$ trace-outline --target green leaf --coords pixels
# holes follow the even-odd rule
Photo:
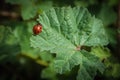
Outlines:
[[[81,65],[80,70],[78,73],[78,80],[80,80],[80,76],[81,78],[82,76],[83,80],[92,80],[95,75],[97,70],[99,70],[102,74],[104,70],[104,67],[102,63],[100,62],[98,58],[88,52],[84,51],[83,50],[79,52],[77,49],[78,46],[97,46],[102,45],[100,46],[106,45],[108,44],[108,40],[103,26],[101,20],[97,19],[93,16],[93,18],[86,8],[78,7],[70,8],[72,7],[63,7],[61,8],[52,8],[49,10],[40,15],[38,19],[39,23],[43,26],[42,32],[39,34],[30,38],[31,44],[31,46],[35,48],[39,48],[42,51],[49,51],[53,54],[54,53],[56,54],[56,58],[54,62],[54,66],[55,70],[59,73],[64,73],[71,70],[74,66],[79,65]],[[86,78],[86,76],[81,74],[82,73],[86,74],[91,77]],[[94,73],[91,73],[92,72]]]
[[[99,58],[86,51],[82,50],[81,52],[82,56],[82,63],[80,64],[80,68],[78,72],[77,80],[93,80],[95,75],[96,75],[96,71],[99,70],[99,72],[103,73],[104,72],[104,68],[105,68],[103,64],[99,61]]]
[[[114,7],[111,7],[105,4],[103,4],[98,15],[97,15],[103,22],[104,26],[107,26],[116,22],[117,18],[117,15],[113,8]],[[108,14],[109,12],[111,15],[110,17]]]
[[[102,45],[106,45],[108,43],[107,36],[103,27],[102,22],[94,17],[91,16],[88,11],[84,8],[76,7],[72,9],[73,8],[68,7],[66,8],[64,7],[60,9],[58,8],[53,8],[47,12],[45,12],[41,15],[39,17],[38,21],[42,24],[43,28],[43,32],[39,35],[37,36],[33,36],[31,42],[33,43],[31,44],[33,47],[37,47],[37,44],[33,44],[37,38],[40,41],[44,41],[49,42],[45,44],[50,48],[54,47],[53,46],[51,47],[52,43],[56,44],[56,41],[58,46],[60,44],[58,43],[62,43],[61,39],[62,41],[63,39],[63,43],[71,43],[73,44],[69,47],[73,48],[74,45],[80,45],[91,46]],[[46,45],[41,43],[43,47],[41,47],[42,49]],[[38,43],[38,47],[40,47],[39,45]],[[57,41],[61,41],[59,42]],[[64,44],[66,45],[68,44]],[[49,41],[46,41],[47,40]]]
[[[112,28],[106,27],[106,31],[108,36],[109,42],[112,46],[115,46],[117,43],[117,39],[116,38],[117,34],[117,30],[114,28]]]
[[[41,77],[45,79],[53,80],[57,80],[57,76],[56,78],[57,73],[55,72],[53,67],[51,63],[49,66],[42,71]]]
[[[118,78],[120,77],[120,76],[119,72],[120,74],[120,63],[111,63],[110,61],[109,66],[107,66],[107,68],[105,72],[105,75],[108,77],[113,76],[111,77]]]
[[[20,54],[20,46],[19,46],[17,41],[15,41],[16,39],[12,32],[11,28],[9,27],[5,27],[7,26],[0,25],[0,62],[3,61],[3,62],[13,60],[14,57],[15,59],[15,57],[19,52]]]
[[[49,62],[53,61],[53,57],[52,54],[51,54],[47,51],[43,51],[45,52],[42,52],[39,54],[41,59],[47,62]]]
[[[97,58],[98,56],[101,61],[105,59],[106,59],[111,56],[110,50],[108,48],[100,47],[92,47],[91,52],[93,54],[97,56]]]
[[[80,53],[78,52],[75,52],[71,53],[58,53],[56,59],[54,63],[54,65],[56,72],[62,73],[61,74],[71,70],[75,65],[80,65],[78,64],[82,63],[82,57]]]
[[[120,73],[119,75],[120,71],[120,63],[118,59],[116,57],[112,56],[111,57],[107,59],[104,63],[105,63],[106,69],[104,73],[104,74],[109,80],[109,76],[110,77],[116,78],[114,79],[120,78]]]
[[[40,14],[42,10],[43,12],[43,10],[46,11],[50,9],[50,7],[51,9],[53,5],[53,1],[49,0],[51,1],[46,0],[48,1],[43,0],[45,1],[40,1],[40,3],[37,3],[37,6]]]
[[[33,5],[30,5],[26,6],[22,6],[21,9],[21,15],[24,20],[27,20],[35,17],[37,13],[37,7]]]
[[[12,29],[9,27],[5,27],[7,26],[0,25],[0,43],[3,44],[9,44],[7,45],[17,44],[17,40],[15,43],[14,39],[15,40],[17,39],[13,36]]]

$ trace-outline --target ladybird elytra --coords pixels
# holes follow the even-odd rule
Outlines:
[[[34,35],[37,35],[42,32],[42,25],[40,24],[36,24],[35,26],[34,24],[33,31]]]

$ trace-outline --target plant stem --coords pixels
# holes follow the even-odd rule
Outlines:
[[[43,66],[48,66],[49,64],[47,62],[40,59],[35,58],[31,56],[24,53],[22,53],[21,56],[30,58],[34,60],[35,60],[35,62]]]

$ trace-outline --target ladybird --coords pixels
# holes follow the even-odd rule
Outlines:
[[[35,26],[34,24],[33,31],[34,35],[38,35],[41,31],[42,33],[42,25],[40,24],[36,24]]]

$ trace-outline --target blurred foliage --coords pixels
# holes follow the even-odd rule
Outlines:
[[[39,14],[50,9],[51,7],[66,6],[72,6],[72,7],[76,6],[80,6],[87,7],[91,14],[98,18],[102,20],[110,41],[109,45],[104,47],[99,46],[97,47],[93,47],[90,49],[96,56],[100,58],[101,61],[105,64],[106,68],[106,70],[103,75],[98,73],[95,79],[96,80],[120,80],[120,65],[119,60],[117,54],[115,50],[117,42],[116,39],[116,31],[120,32],[120,30],[116,30],[115,26],[116,26],[117,15],[117,11],[116,11],[119,0],[5,0],[1,0],[0,15],[0,80],[73,80],[77,73],[78,68],[62,75],[60,75],[55,72],[53,67],[51,67],[53,62],[56,55],[52,54],[49,54],[49,52],[40,52],[39,49],[34,49],[30,47],[30,36],[33,35],[32,29],[34,24],[38,23],[35,21]],[[7,10],[8,14],[4,16],[1,12],[3,10]],[[13,11],[16,15],[17,13],[17,17],[11,17],[14,15],[10,13]]]

